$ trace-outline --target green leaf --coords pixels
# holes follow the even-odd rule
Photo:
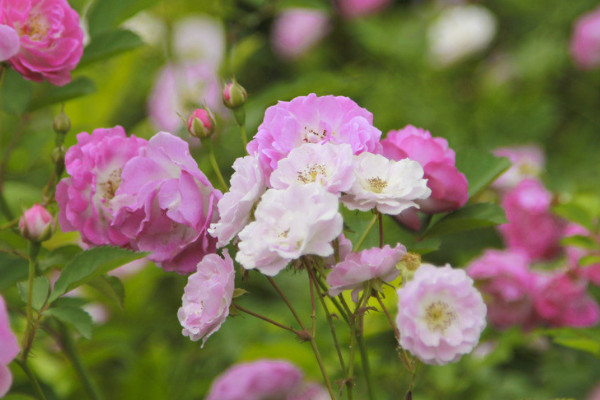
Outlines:
[[[473,149],[463,149],[456,152],[456,166],[459,171],[465,174],[468,181],[469,189],[469,198],[473,198],[495,180],[500,175],[509,168],[511,164],[508,158],[495,157],[489,152]]]
[[[33,281],[32,300],[32,305],[33,309],[40,311],[46,303],[50,290],[50,283],[47,277],[43,276],[35,277]],[[27,281],[18,283],[18,288],[21,299],[26,303],[28,298],[28,282]]]
[[[593,222],[594,216],[585,208],[578,204],[574,203],[568,203],[564,204],[561,204],[553,208],[553,212],[558,215],[568,220],[576,223],[582,226],[591,231],[594,231],[595,227]]]
[[[96,87],[93,81],[86,77],[78,77],[68,84],[61,87],[48,84],[43,85],[43,89],[38,93],[36,93],[35,99],[30,103],[29,110],[31,111],[53,104],[64,102],[68,100],[84,96],[96,92]]]
[[[88,24],[90,35],[93,37],[102,32],[116,27],[122,22],[131,17],[140,11],[153,5],[159,2],[159,0],[96,0],[88,14]]]
[[[30,102],[32,93],[32,83],[24,79],[18,73],[11,69],[9,69],[6,74],[4,83],[0,92],[0,101],[2,105],[2,109],[8,113],[13,114],[21,114],[26,111]]]
[[[3,396],[3,400],[35,400],[35,398],[27,395],[21,394],[9,394],[4,397]]]
[[[12,286],[19,281],[27,278],[28,274],[28,261],[22,258],[13,256],[8,254],[0,253],[0,291],[3,291],[7,288]]]
[[[583,257],[578,261],[579,266],[584,267],[590,266],[596,264],[600,264],[600,255],[588,255]]]
[[[88,286],[89,285],[97,290],[102,294],[119,305],[122,309],[124,306],[125,294],[125,290],[123,285],[120,279],[114,276],[106,276],[102,275],[95,278],[88,282]]]
[[[414,245],[408,247],[409,251],[417,253],[423,255],[436,251],[440,248],[441,244],[441,240],[438,238],[428,238],[428,239],[416,242]]]
[[[235,288],[233,294],[232,298],[237,298],[247,293],[249,293],[248,291],[242,288]]]
[[[575,236],[570,236],[562,239],[560,243],[564,246],[572,246],[587,249],[598,249],[600,245],[596,241],[589,237],[581,235],[573,235]]]
[[[85,48],[84,53],[78,66],[81,67],[97,61],[111,57],[115,55],[138,47],[144,45],[144,42],[134,33],[128,30],[122,29],[117,29],[104,32],[92,38],[92,40],[89,45]]]
[[[86,339],[90,339],[92,331],[92,318],[87,312],[80,308],[67,306],[60,306],[51,308],[45,311],[44,315],[53,317],[66,324],[70,325]]]
[[[492,226],[507,222],[504,211],[500,206],[492,203],[476,203],[464,207],[447,215],[441,219],[435,224],[428,229],[424,236],[428,238],[441,235],[444,235]]]
[[[48,302],[52,302],[68,291],[84,283],[88,282],[94,278],[122,265],[137,259],[144,257],[147,253],[136,253],[132,251],[116,247],[105,246],[94,248],[83,252],[79,254],[64,268],[55,284],[54,289]]]

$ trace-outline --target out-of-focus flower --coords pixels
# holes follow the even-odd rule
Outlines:
[[[54,229],[53,217],[44,207],[38,204],[36,204],[24,212],[19,221],[19,228],[23,236],[27,239],[32,241],[39,242],[49,239]]]
[[[412,280],[398,290],[398,312],[396,323],[400,333],[400,345],[426,363],[441,365],[456,361],[464,354],[471,352],[478,342],[481,333],[485,327],[486,307],[480,294],[474,287],[472,279],[462,269],[453,269],[448,265],[441,267],[424,264],[417,269]]]
[[[484,50],[490,43],[496,34],[496,20],[493,14],[485,7],[473,4],[446,8],[438,18],[433,22],[428,31],[429,52],[433,63],[439,66],[447,66],[480,51]]]
[[[9,64],[26,79],[38,82],[45,80],[55,85],[63,86],[71,81],[71,72],[79,62],[83,53],[83,32],[79,24],[79,16],[69,5],[66,0],[0,0],[0,25],[7,25],[15,30],[20,38],[20,47],[17,53],[8,59]]]
[[[327,15],[324,11],[316,9],[298,8],[289,8],[282,11],[276,18],[273,24],[271,35],[271,40],[273,48],[278,55],[285,59],[294,59],[299,57],[306,52],[317,43],[329,32],[330,26],[330,22]]]
[[[210,137],[214,131],[215,127],[214,119],[207,110],[200,108],[196,108],[188,118],[187,127],[189,134],[199,139],[204,139]]]
[[[344,17],[349,18],[364,16],[375,13],[385,8],[391,4],[392,0],[337,0],[338,7],[340,12]]]
[[[225,249],[223,258],[215,254],[207,254],[198,265],[196,272],[189,276],[182,300],[182,306],[178,311],[178,317],[183,329],[183,335],[188,336],[194,341],[202,339],[204,344],[209,337],[220,328],[227,318],[232,301],[235,275],[233,261]]]
[[[218,238],[217,246],[222,247],[227,245],[244,227],[250,223],[252,210],[260,198],[267,188],[265,175],[256,158],[252,156],[245,157],[236,159],[233,165],[234,173],[230,180],[230,189],[218,203],[218,207],[220,218],[217,223],[210,224],[209,232],[212,236]]]
[[[352,295],[356,302],[358,292],[362,289],[365,282],[376,279],[387,282],[394,280],[401,272],[395,267],[401,259],[406,253],[406,249],[402,244],[398,243],[395,247],[391,248],[388,244],[381,248],[376,247],[356,253],[351,253],[342,261],[335,265],[327,277],[327,283],[329,286],[329,296],[336,296],[345,290],[354,289]]]
[[[527,179],[520,182],[517,187],[506,193],[502,200],[502,206],[505,210],[508,223],[499,226],[499,230],[508,248],[521,250],[533,260],[548,260],[556,256],[560,250],[559,242],[563,235],[565,223],[558,217],[551,213],[552,194],[538,181],[531,179]]]
[[[338,144],[345,143],[350,144],[355,155],[365,151],[377,152],[380,147],[379,140],[382,132],[372,125],[373,117],[371,113],[347,97],[330,95],[319,97],[312,93],[306,96],[297,97],[289,102],[281,101],[266,110],[264,119],[252,141],[248,143],[247,149],[249,154],[256,154],[266,167],[269,174],[277,167],[277,162],[288,155],[291,150],[305,143],[321,143],[330,142]]]
[[[6,304],[3,297],[0,294],[0,376],[0,397],[3,397],[9,390],[12,384],[12,375],[8,367],[8,366],[20,351],[17,339],[10,327],[10,323],[7,310]]]
[[[68,150],[65,157],[66,172],[72,177],[62,179],[57,186],[56,199],[59,206],[59,223],[63,231],[80,231],[83,242],[93,245],[108,245],[125,246],[131,240],[117,228],[111,226],[113,219],[113,209],[111,202],[122,181],[122,171],[127,162],[141,153],[147,144],[146,140],[133,136],[127,137],[122,127],[117,126],[113,128],[94,130],[91,135],[86,132],[82,132],[77,135],[77,144]]]
[[[543,151],[538,145],[530,145],[528,146],[509,147],[494,149],[493,154],[499,157],[507,157],[511,161],[512,166],[492,183],[492,187],[500,191],[510,190],[516,186],[523,180],[529,178],[538,178],[545,166],[545,156]]]
[[[328,192],[320,185],[314,183],[307,185],[293,185],[284,190],[269,189],[262,197],[255,211],[256,220],[245,227],[239,234],[240,241],[236,260],[247,269],[257,269],[264,274],[273,276],[287,266],[288,262],[303,255],[312,254],[324,257],[331,255],[334,251],[331,242],[341,234],[344,220],[338,211],[339,203],[336,196]]]
[[[350,209],[365,211],[375,208],[380,212],[386,214],[396,215],[411,207],[419,207],[416,202],[430,197],[431,191],[427,186],[427,182],[423,177],[424,173],[422,167],[418,162],[407,159],[396,161],[390,160],[383,156],[366,152],[355,157],[355,164],[354,173],[356,178],[351,188],[342,198],[343,203]]]
[[[589,250],[580,247],[572,246],[566,246],[565,250],[570,267],[576,271],[577,275],[595,284],[600,286],[600,263],[597,263],[580,267],[579,263],[581,258],[589,254]],[[565,228],[564,236],[567,237],[578,235],[590,237],[590,232],[585,228],[579,225],[571,223]]]
[[[10,26],[6,25],[0,25],[0,62],[6,61],[15,55],[19,50],[20,45],[20,41],[19,36],[15,30],[15,29]]]
[[[321,385],[316,383],[307,383],[302,386],[294,391],[291,395],[290,395],[284,400],[330,400],[331,398],[329,394],[325,388]]]
[[[125,21],[122,26],[136,33],[146,44],[157,47],[164,44],[164,40],[167,35],[167,28],[163,21],[159,18],[146,11],[143,11],[138,13],[131,18]]]
[[[173,49],[175,58],[180,61],[202,62],[207,63],[216,71],[224,58],[225,50],[225,31],[223,25],[220,21],[205,15],[196,15],[187,17],[177,21],[174,25],[173,30]]]
[[[600,66],[600,7],[583,15],[576,20],[574,24],[573,33],[570,44],[570,49],[571,55],[576,65],[582,69],[592,69]]]
[[[228,108],[232,109],[236,109],[242,106],[247,100],[247,93],[245,89],[238,82],[234,80],[226,85],[223,91],[222,97],[223,99],[223,104]]]

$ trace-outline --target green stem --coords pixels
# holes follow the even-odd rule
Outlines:
[[[368,354],[364,340],[363,335],[359,335],[357,338],[358,344],[360,350],[361,356],[361,360],[366,381],[369,398],[371,400],[375,400],[375,395],[373,390],[373,386],[371,378],[371,374],[368,357]]]
[[[243,307],[235,303],[234,307],[240,311],[257,318],[267,322],[278,327],[289,331],[295,334],[299,333],[294,329],[288,326],[279,323],[269,318],[254,312]]]
[[[379,229],[379,247],[382,248],[384,243],[383,232],[383,222],[382,213],[378,212],[377,213]]]
[[[66,355],[70,360],[89,397],[94,400],[100,400],[103,398],[82,361],[78,351],[72,338],[66,327],[62,324],[60,324],[59,331],[59,339],[62,347]]]
[[[6,77],[8,68],[5,64],[0,63],[0,91],[2,87]]]
[[[223,192],[228,192],[228,186],[221,172],[217,161],[214,152],[214,147],[210,138],[202,140],[202,144],[208,148],[209,160],[214,171],[217,176]]]
[[[290,310],[296,320],[304,331],[305,330],[307,329],[289,300],[285,295],[281,289],[274,280],[274,279],[270,277],[265,275],[266,277],[274,288]]]
[[[244,148],[245,151],[248,143],[248,141],[245,126],[245,125],[241,124],[243,125],[239,125],[241,138]]]
[[[361,236],[356,245],[355,248],[354,252],[358,252],[360,248],[368,236],[370,232],[376,223],[378,219],[377,214],[375,214],[371,220],[368,226]]]
[[[15,217],[8,205],[4,196],[4,192],[0,188],[0,210],[7,220],[13,220]]]
[[[33,317],[32,301],[33,289],[33,284],[36,273],[37,259],[41,246],[40,242],[30,241],[29,244],[29,261],[28,284],[28,288],[26,310],[27,323],[23,340],[24,340],[23,345],[22,362],[26,362],[30,347],[33,342],[33,338],[30,338],[30,335],[34,334],[33,329],[34,324]]]
[[[356,323],[354,315],[350,315],[350,333],[349,356],[349,360],[348,369],[346,377],[347,395],[348,400],[353,400],[354,374],[355,353],[356,341]]]
[[[26,362],[22,361],[18,359],[15,359],[15,362],[19,365],[26,375],[31,382],[38,400],[46,400],[46,398],[37,379],[32,371],[31,371]]]

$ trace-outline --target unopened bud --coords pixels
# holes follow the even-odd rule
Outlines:
[[[56,164],[64,164],[65,155],[66,151],[65,147],[61,145],[57,147],[52,151],[51,156],[52,161]]]
[[[70,130],[71,126],[71,122],[67,115],[64,112],[64,110],[60,110],[62,111],[54,118],[53,123],[53,128],[55,132],[61,134],[65,135]]]
[[[54,229],[54,223],[52,215],[43,207],[36,203],[34,206],[24,212],[19,221],[19,228],[23,236],[27,239],[36,242],[41,242],[50,238]]]
[[[247,91],[235,80],[227,84],[223,92],[223,102],[225,106],[231,109],[236,109],[244,105],[247,99]]]
[[[208,111],[204,109],[199,108],[195,109],[188,119],[187,123],[187,127],[190,134],[195,137],[200,139],[204,139],[209,137],[213,135],[215,123],[213,118]]]

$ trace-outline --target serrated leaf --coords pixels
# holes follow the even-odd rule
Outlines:
[[[428,229],[424,236],[426,238],[477,229],[507,223],[504,211],[500,206],[492,203],[476,203],[464,207],[447,215],[441,219],[435,224]]]
[[[574,235],[562,239],[560,243],[564,246],[572,246],[587,249],[598,249],[600,245],[596,241],[589,237],[581,235]]]
[[[456,152],[456,166],[459,171],[465,174],[468,182],[468,188],[469,198],[473,198],[495,180],[499,176],[511,166],[509,158],[497,157],[488,152],[474,149],[463,149]]]
[[[11,114],[21,114],[26,111],[30,102],[32,93],[32,83],[24,79],[18,73],[11,69],[9,69],[6,74],[4,83],[0,92],[0,100],[3,110]]]
[[[51,308],[45,311],[44,315],[53,317],[66,324],[70,325],[86,339],[90,339],[92,331],[92,318],[86,311],[77,307],[62,306]]]
[[[97,290],[102,294],[119,305],[122,309],[124,306],[125,294],[125,290],[123,285],[120,279],[114,276],[99,276],[86,283]]]
[[[600,255],[589,255],[582,257],[578,262],[579,266],[584,267],[590,266],[596,264],[600,264]]]
[[[595,228],[593,221],[594,217],[592,213],[588,212],[585,208],[577,204],[573,203],[569,203],[565,204],[561,204],[554,207],[552,211],[556,214],[568,220],[576,223],[582,226],[591,231],[593,231]]]
[[[134,32],[124,29],[117,29],[103,32],[97,36],[93,37],[91,42],[85,49],[78,67],[82,67],[91,63],[111,57],[115,55],[135,48],[144,45],[144,42]]]
[[[62,297],[53,302],[52,307],[56,308],[61,307],[71,307],[80,308],[85,305],[89,303],[89,301],[83,298],[79,297],[74,297],[68,296],[70,297]]]
[[[122,265],[143,257],[148,253],[136,253],[132,251],[116,247],[104,246],[87,250],[79,254],[64,268],[55,284],[54,289],[50,297],[49,302],[51,303],[66,292],[87,282],[94,278]]]
[[[68,84],[64,86],[54,86],[49,84],[45,84],[42,90],[36,93],[35,98],[28,107],[29,111],[32,111],[49,105],[63,102],[90,94],[96,92],[96,87],[93,81],[86,77],[78,77]]]
[[[50,290],[50,283],[47,277],[43,276],[35,277],[33,281],[32,300],[32,305],[33,309],[40,311],[46,303]],[[26,281],[24,282],[19,282],[17,286],[19,291],[19,295],[24,302],[27,303],[28,297],[28,282]]]

